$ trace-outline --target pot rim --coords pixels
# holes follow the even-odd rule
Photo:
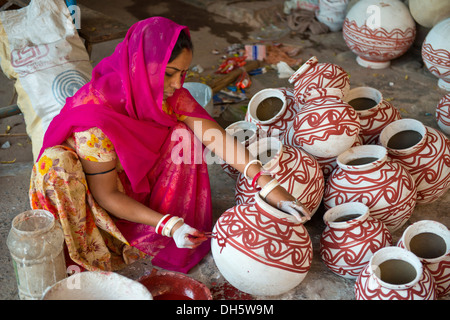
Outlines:
[[[323,217],[324,223],[331,228],[344,229],[360,223],[366,220],[370,215],[370,211],[368,206],[361,202],[358,202],[348,202],[340,204],[326,211]],[[349,211],[352,214],[356,214],[359,216],[349,220],[343,221],[335,221],[335,220],[348,214]]]
[[[376,105],[370,108],[361,110],[354,110],[358,113],[362,113],[370,111],[373,109],[378,108],[380,105],[384,100],[383,94],[378,89],[371,87],[365,86],[361,86],[349,90],[348,94],[345,96],[345,100],[344,101],[349,104],[350,101],[359,98],[368,98],[374,100],[376,103]]]
[[[389,153],[402,154],[408,154],[416,150],[421,148],[424,144],[427,138],[427,131],[426,127],[423,123],[418,120],[410,118],[404,118],[392,122],[382,129],[379,136],[379,140],[382,146],[386,148]],[[388,147],[388,143],[389,139],[397,133],[406,130],[412,130],[417,132],[422,135],[422,139],[414,145],[408,148],[402,149],[396,149]]]
[[[264,152],[266,152],[271,149],[274,145],[278,152],[273,156],[266,162],[262,162],[262,167],[266,170],[275,173],[279,166],[279,162],[282,157],[283,153],[284,146],[282,142],[278,139],[273,137],[265,137],[255,141],[248,146],[249,152],[256,158]]]
[[[385,163],[387,159],[387,151],[385,147],[377,145],[361,145],[352,147],[340,154],[336,159],[336,161],[339,167],[344,170],[357,171],[363,171],[372,169],[377,167]],[[359,165],[348,165],[347,163],[354,160],[364,157],[374,157],[378,159],[376,160],[365,164]]]
[[[255,123],[243,120],[232,123],[227,128],[226,126],[225,131],[232,136],[238,138],[238,141],[244,144],[247,142],[251,143],[255,141],[257,135],[257,131],[258,129]],[[249,136],[247,140],[242,141],[235,134],[239,132],[247,132],[252,130],[253,134]]]
[[[411,252],[403,248],[392,246],[384,247],[375,252],[369,261],[368,266],[372,274],[380,285],[386,288],[397,290],[406,290],[412,287],[417,284],[422,276],[423,272],[423,266],[421,262],[418,257]],[[377,267],[382,263],[389,260],[395,260],[393,259],[405,261],[410,264],[416,270],[416,275],[413,280],[407,283],[401,284],[392,284],[381,280],[380,275],[380,269]]]
[[[296,217],[277,208],[272,206],[264,200],[262,198],[260,195],[260,192],[256,192],[254,196],[255,200],[255,205],[256,205],[262,209],[265,213],[278,219],[297,225],[303,224],[306,220],[302,221],[298,221]]]
[[[446,246],[446,252],[442,255],[438,257],[432,258],[424,258],[416,255],[419,259],[428,263],[434,263],[438,262],[450,254],[450,232],[446,226],[439,222],[431,220],[421,220],[414,223],[404,230],[401,240],[400,240],[408,251],[411,251],[410,246],[410,242],[414,236],[423,233],[429,232],[437,235],[442,238],[445,242]]]
[[[280,89],[276,88],[266,88],[256,93],[250,100],[248,106],[248,112],[249,118],[263,125],[270,124],[275,122],[285,113],[287,108],[287,104],[286,97]],[[259,120],[256,114],[256,111],[261,102],[267,98],[268,98],[267,93],[271,93],[272,95],[268,97],[275,97],[280,99],[283,103],[283,104],[279,112],[273,117],[267,120]]]

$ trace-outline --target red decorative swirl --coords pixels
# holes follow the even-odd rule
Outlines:
[[[282,156],[278,162],[279,167],[277,172],[273,175],[286,190],[292,194],[310,210],[314,212],[319,206],[322,199],[324,187],[324,180],[322,171],[317,161],[311,156],[298,148],[288,146],[284,146]],[[237,180],[235,192],[236,204],[249,203],[254,203],[254,196],[260,189],[254,189],[249,181],[240,173]]]
[[[367,263],[372,255],[381,248],[392,245],[392,236],[386,227],[378,220],[369,216],[366,220],[362,221],[353,220],[350,226],[344,229],[335,229],[328,226],[322,234],[320,242],[320,255],[325,264],[334,272],[343,276],[348,276],[356,278],[360,272]]]
[[[229,245],[246,255],[259,262],[269,266],[297,273],[305,273],[309,271],[312,259],[312,246],[310,238],[304,226],[300,223],[296,224],[280,219],[274,217],[253,205],[249,204],[242,204],[234,207],[226,211],[218,220],[215,227],[216,231],[216,239],[218,246],[223,248]]]
[[[388,159],[381,167],[376,167],[371,170],[367,170],[363,172],[348,170],[341,168],[336,168],[330,176],[327,181],[324,192],[324,204],[327,209],[346,202],[361,202],[365,204],[369,207],[372,216],[380,220],[392,231],[400,227],[411,215],[415,206],[417,196],[415,183],[413,178],[404,167]]]
[[[404,166],[411,174],[415,181],[417,189],[417,202],[422,203],[428,203],[434,201],[443,194],[450,188],[450,141],[442,132],[430,127],[426,127],[427,131],[425,141],[420,148],[416,148],[413,152],[399,152],[395,153],[389,149],[390,158]]]
[[[355,296],[357,300],[433,300],[436,298],[435,285],[433,277],[427,268],[423,268],[423,272],[418,282],[414,286],[400,290],[396,290],[384,287],[380,283],[377,277],[369,271],[370,269],[368,264],[360,273],[355,283]]]

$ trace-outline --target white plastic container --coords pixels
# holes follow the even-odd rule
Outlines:
[[[13,219],[11,229],[7,239],[7,245],[11,254],[17,280],[19,294],[19,298],[24,300],[33,299],[40,299],[46,288],[67,277],[63,247],[64,239],[62,228],[51,213],[45,210],[29,210],[18,215]]]

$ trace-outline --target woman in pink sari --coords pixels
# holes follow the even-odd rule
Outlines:
[[[262,174],[260,162],[254,159],[245,148],[222,129],[181,85],[192,60],[192,46],[188,29],[163,17],[153,17],[134,24],[112,55],[104,59],[94,68],[91,81],[81,88],[72,98],[68,98],[60,114],[54,118],[46,133],[40,156],[33,169],[30,190],[30,200],[33,208],[50,210],[61,223],[70,259],[87,270],[116,270],[129,263],[146,255],[152,257],[152,264],[167,269],[186,273],[210,251],[210,241],[205,233],[212,230],[211,196],[207,165],[202,156],[202,148],[206,146],[262,187],[269,184],[270,176]],[[309,213],[285,190],[272,182],[266,200],[273,205],[284,206],[286,210],[300,217],[299,211],[307,217]],[[207,134],[209,129],[220,133],[220,140]]]

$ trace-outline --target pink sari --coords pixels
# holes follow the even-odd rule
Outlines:
[[[179,89],[166,101],[172,108],[175,114],[168,114],[162,110],[165,69],[179,34],[182,29],[188,32],[187,28],[162,17],[153,17],[134,24],[111,56],[105,58],[94,68],[91,81],[81,88],[72,98],[68,98],[60,114],[54,118],[46,133],[41,154],[45,149],[62,143],[74,132],[83,131],[94,126],[100,128],[112,142],[124,171],[119,177],[128,195],[162,214],[168,213],[185,218],[186,223],[202,231],[210,231],[212,226],[212,217],[210,188],[207,166],[203,159],[199,162],[194,153],[180,164],[173,161],[172,151],[181,143],[191,148],[200,146],[200,152],[203,147],[187,126],[177,120],[176,114],[212,120],[203,107],[199,105],[186,89]],[[210,243],[206,242],[194,250],[177,248],[173,239],[156,234],[153,227],[122,220],[118,220],[116,224],[129,243],[145,253],[153,257],[152,263],[165,269],[186,272],[198,263],[210,251]],[[180,139],[175,134],[180,129],[189,134],[187,139]]]

